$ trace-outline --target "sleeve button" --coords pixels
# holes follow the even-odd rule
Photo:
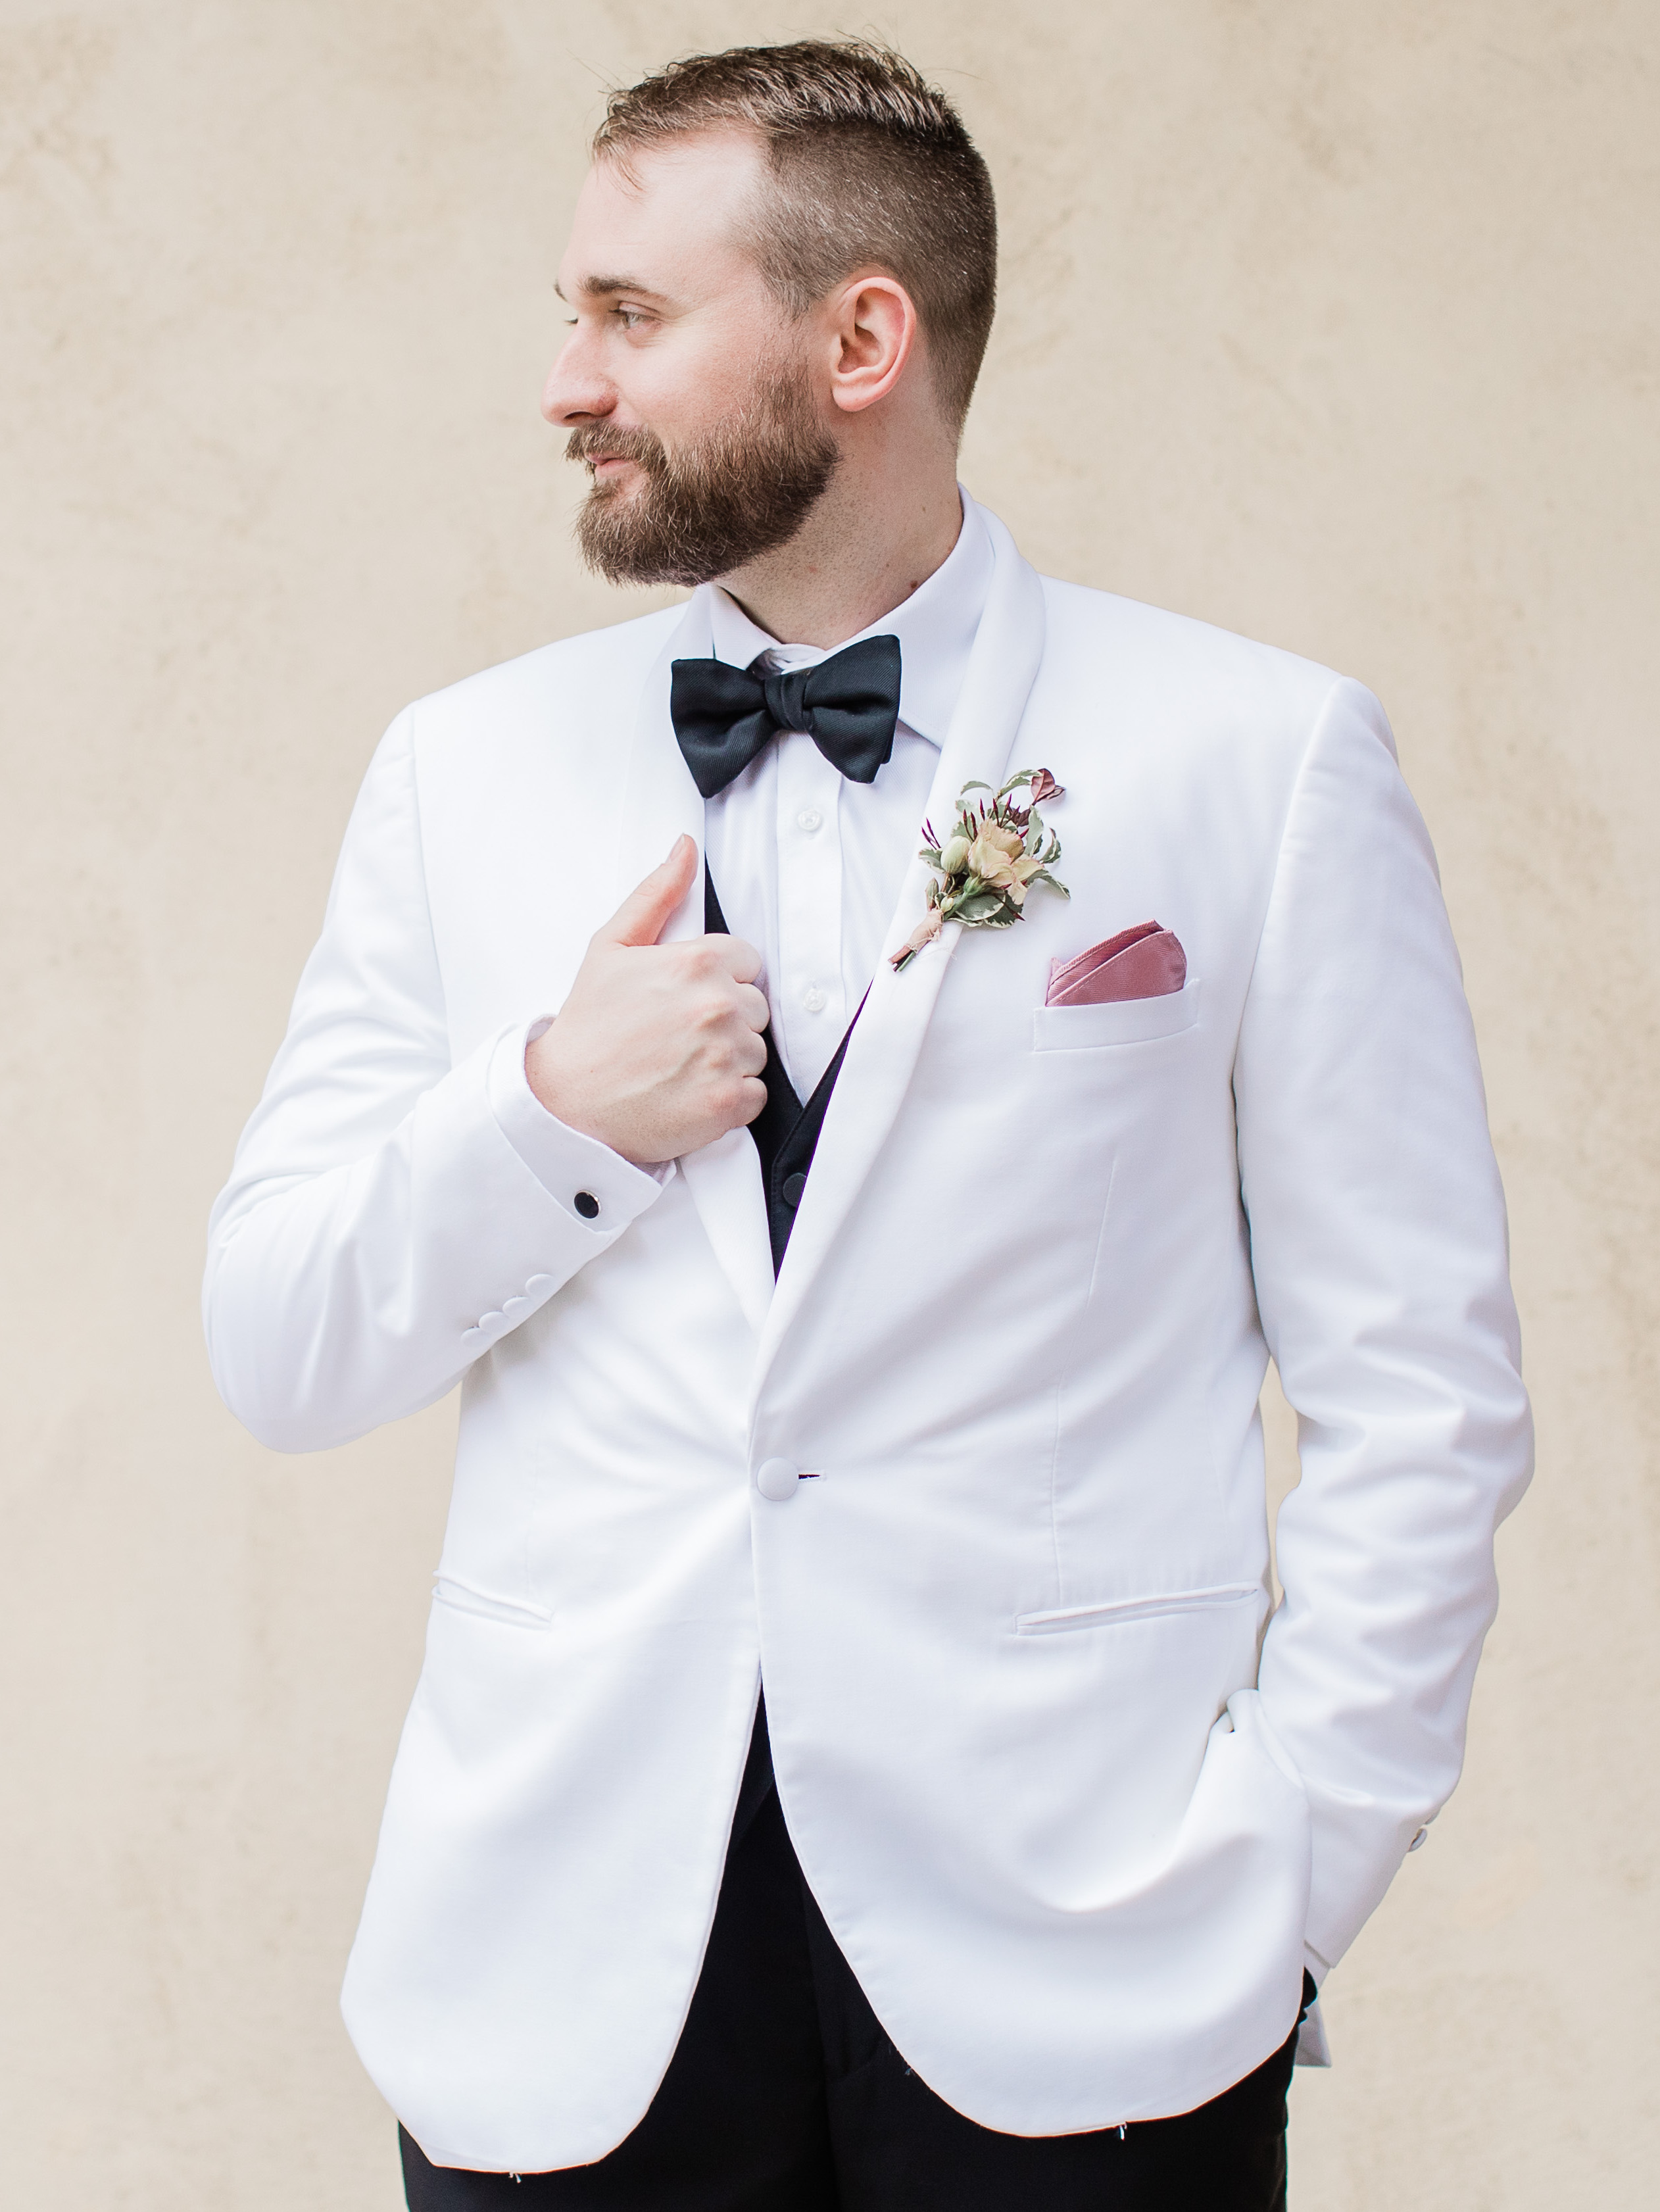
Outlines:
[[[574,1201],[576,1212],[585,1220],[592,1220],[598,1217],[600,1211],[599,1200],[591,1193],[587,1191],[578,1191]]]

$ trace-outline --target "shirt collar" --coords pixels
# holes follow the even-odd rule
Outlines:
[[[963,522],[955,545],[945,562],[911,596],[886,616],[836,647],[822,648],[782,644],[756,624],[736,600],[717,585],[710,592],[712,653],[730,665],[747,668],[763,652],[773,654],[775,666],[812,666],[843,646],[877,635],[897,635],[903,649],[899,719],[907,727],[937,746],[942,745],[963,685],[968,659],[990,586],[994,559],[989,537],[975,501],[963,492]]]

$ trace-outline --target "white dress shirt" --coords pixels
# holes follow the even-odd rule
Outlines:
[[[970,504],[954,548],[943,564],[903,604],[857,636],[897,635],[902,649],[900,716],[891,758],[868,786],[846,779],[805,732],[781,732],[705,810],[706,862],[731,932],[760,951],[775,1040],[796,1093],[805,1102],[828,1066],[871,981],[908,866],[915,854],[941,745],[959,694],[993,572],[993,549],[977,511]],[[712,630],[714,657],[742,668],[764,655],[770,669],[812,667],[841,649],[781,643],[760,629],[731,596],[717,587],[713,595]]]

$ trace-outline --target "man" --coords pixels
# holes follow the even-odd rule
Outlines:
[[[560,275],[572,325],[544,404],[593,478],[581,542],[607,575],[695,586],[686,606],[549,647],[407,710],[370,768],[287,1037],[212,1224],[205,1325],[226,1401],[277,1449],[331,1446],[463,1385],[456,1484],[428,1639],[344,2002],[357,2048],[400,2118],[412,2207],[1263,2208],[1283,2202],[1285,2094],[1299,2018],[1456,1780],[1473,1671],[1494,1603],[1491,1540],[1530,1464],[1503,1219],[1471,1030],[1428,842],[1369,694],[1297,659],[1032,573],[1000,525],[958,490],[954,454],[992,314],[995,230],[988,178],[950,106],[891,53],[817,41],[684,62],[612,100]],[[1270,1352],[1298,1413],[1304,1474],[1279,1522],[1284,1601],[1271,1615],[1258,1396]]]

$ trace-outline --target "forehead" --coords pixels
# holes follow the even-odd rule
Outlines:
[[[758,141],[748,133],[727,131],[676,137],[619,161],[603,157],[592,167],[581,191],[560,271],[560,289],[567,298],[620,289],[615,279],[668,296],[734,277],[740,267],[751,265],[744,245],[750,208],[761,181],[763,158]]]

